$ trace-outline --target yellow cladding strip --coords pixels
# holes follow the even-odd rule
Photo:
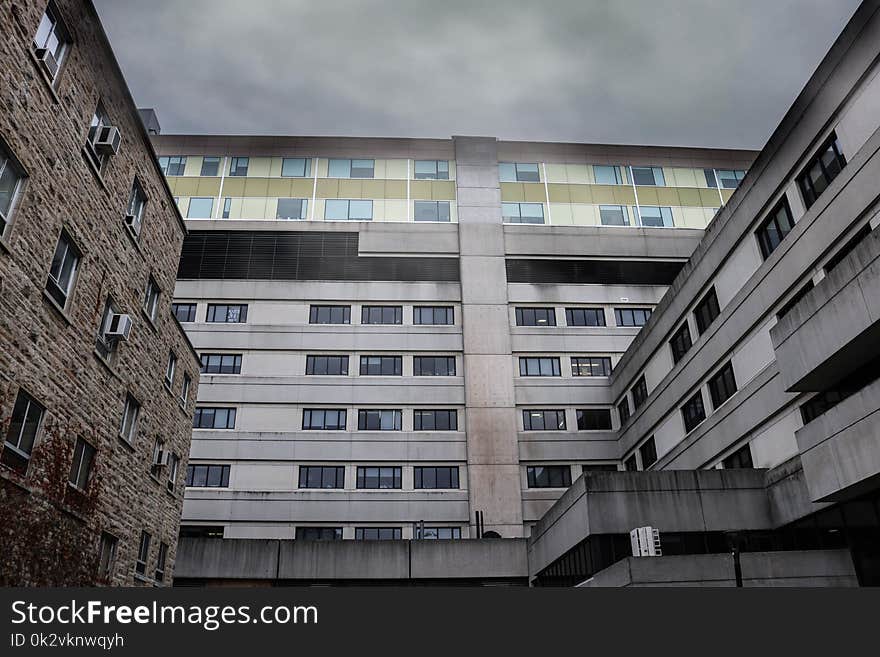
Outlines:
[[[635,197],[631,186],[617,185],[599,185],[547,183],[547,191],[551,203],[622,204],[635,205]],[[710,188],[682,187],[662,187],[638,186],[639,205],[682,207],[719,207],[718,191]],[[538,190],[542,185],[535,183],[501,183],[502,200],[508,202],[535,202],[543,200],[543,190]],[[725,202],[730,198],[731,190],[722,190]]]
[[[336,179],[292,178],[226,177],[223,186],[223,197],[313,198],[313,192],[317,198],[382,199],[407,200],[407,180],[363,179]],[[176,196],[217,196],[220,192],[220,177],[169,177],[168,182]],[[455,200],[455,181],[411,181],[411,198],[426,200]]]

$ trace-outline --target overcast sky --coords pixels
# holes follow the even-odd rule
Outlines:
[[[448,137],[455,134],[496,136],[502,139],[760,148],[859,4],[856,0],[361,0],[96,0],[97,7],[138,106],[155,107],[164,133],[196,133]]]

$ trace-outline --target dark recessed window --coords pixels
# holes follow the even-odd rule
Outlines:
[[[195,408],[193,423],[193,428],[224,429],[233,429],[235,426],[236,412],[236,408],[202,407]]]
[[[663,171],[661,167],[631,167],[634,184],[640,186],[665,186],[665,181]]]
[[[459,489],[459,468],[456,466],[423,466],[414,468],[414,489]]]
[[[627,471],[638,471],[638,466],[636,456],[637,455],[633,454],[624,461],[624,469]]]
[[[724,459],[722,463],[724,469],[749,469],[754,468],[750,445],[747,443],[741,447]]]
[[[296,527],[295,540],[312,541],[329,541],[342,540],[342,527]]]
[[[146,285],[142,307],[144,312],[151,321],[155,321],[158,308],[158,303],[160,292],[158,285],[151,275],[149,277]]]
[[[359,489],[402,489],[402,467],[398,466],[357,466],[356,487]]]
[[[308,355],[306,362],[306,375],[331,375],[335,376],[348,375],[349,356],[345,355],[337,356],[326,356]]]
[[[585,463],[581,466],[583,472],[617,472],[619,469],[616,463]]]
[[[681,407],[681,411],[684,423],[686,433],[690,432],[706,418],[705,410],[701,391],[696,391],[698,392]]]
[[[449,356],[415,356],[413,360],[413,376],[456,376],[456,370],[455,357]]]
[[[569,465],[551,465],[549,466],[527,466],[527,480],[529,488],[564,488],[571,485],[571,470]]]
[[[402,427],[402,411],[398,409],[362,409],[358,411],[358,430],[363,431],[400,431]]]
[[[610,357],[585,356],[571,357],[572,376],[610,376],[612,371],[611,361]]]
[[[566,316],[566,326],[606,326],[604,308],[566,308],[565,312]]]
[[[154,580],[159,583],[163,582],[165,577],[165,568],[168,549],[168,545],[164,543],[160,543],[156,562],[156,566],[154,574]]]
[[[600,205],[599,209],[601,226],[630,226],[629,222],[627,210],[625,206],[617,205]]]
[[[617,408],[621,425],[623,425],[629,418],[631,414],[628,398],[625,395],[617,405]]]
[[[849,397],[875,381],[880,377],[880,358],[874,357],[842,380],[834,384],[833,388],[820,392],[811,398],[799,407],[804,424],[807,424]]]
[[[310,308],[310,313],[309,324],[350,324],[350,306],[312,305]]]
[[[522,413],[524,431],[562,431],[566,429],[565,411],[555,409],[547,410],[523,409]]]
[[[230,163],[230,176],[237,177],[242,177],[247,176],[249,165],[249,157],[232,157]]]
[[[81,257],[80,253],[73,243],[66,231],[62,231],[57,243],[51,264],[46,284],[46,291],[53,300],[62,308],[66,308],[72,293]]]
[[[826,274],[830,273],[834,269],[872,232],[871,226],[868,223],[859,229],[853,237],[848,240],[825,264],[823,268]]]
[[[454,311],[453,307],[439,306],[416,306],[413,310],[414,325],[454,325]]]
[[[248,308],[247,304],[236,304],[232,305],[226,304],[209,304],[207,310],[206,321],[210,323],[245,323],[247,320],[247,314]]]
[[[777,312],[777,319],[780,320],[792,310],[814,287],[812,280],[808,280],[806,284],[781,307]]]
[[[221,218],[225,219],[230,218],[231,212],[232,199],[229,197],[224,197],[223,202],[221,214]]]
[[[185,485],[189,487],[202,487],[225,488],[229,486],[230,465],[214,464],[195,464],[187,466]]]
[[[299,488],[304,489],[310,488],[329,489],[340,489],[344,488],[344,474],[345,470],[344,466],[299,466]]]
[[[360,356],[360,375],[365,376],[402,376],[402,356]]]
[[[540,203],[502,203],[502,213],[503,221],[507,223],[534,224],[544,224],[544,218],[543,205]]]
[[[458,431],[457,414],[457,410],[453,409],[432,409],[428,410],[414,410],[414,431]]]
[[[136,573],[143,575],[145,574],[147,565],[151,535],[145,531],[141,532],[136,562]]]
[[[176,303],[172,304],[172,312],[179,322],[194,322],[196,318],[196,311],[197,305],[194,303]]]
[[[294,198],[278,198],[277,202],[276,219],[289,220],[305,220],[307,216],[307,206],[308,202],[306,199]]]
[[[221,158],[216,156],[203,156],[200,174],[200,176],[207,177],[214,177],[219,175],[219,170]]]
[[[640,327],[646,324],[652,313],[650,308],[614,308],[616,325],[620,327]]]
[[[347,413],[346,409],[304,409],[302,430],[333,430],[344,431],[346,428],[346,417]]]
[[[209,354],[201,354],[201,372],[208,374],[240,374],[241,370],[242,354]]]
[[[69,475],[69,483],[81,490],[86,489],[91,468],[94,458],[96,450],[91,444],[78,437],[75,446],[71,468]]]
[[[461,527],[425,527],[418,525],[415,530],[414,535],[414,540],[442,540],[461,539]]]
[[[538,163],[519,163],[503,162],[499,164],[499,173],[501,182],[540,182]]]
[[[449,180],[449,163],[445,160],[415,160],[414,165],[414,178],[428,180]]]
[[[397,325],[402,324],[402,306],[362,306],[361,324],[384,324]]]
[[[541,308],[519,307],[515,309],[516,326],[556,326],[555,308]]]
[[[833,133],[815,156],[807,164],[798,177],[797,182],[803,196],[806,208],[809,209],[816,200],[837,176],[846,165],[846,161],[835,133]]]
[[[648,398],[648,394],[645,377],[643,374],[637,381],[631,390],[634,411],[640,408]]]
[[[400,527],[355,527],[355,540],[401,540],[402,535],[402,531]]]
[[[713,408],[716,409],[725,401],[731,397],[737,390],[737,386],[731,361],[729,362],[719,370],[708,382]]]
[[[702,335],[705,332],[720,313],[720,309],[715,290],[713,286],[697,305],[694,310],[694,315],[696,322],[698,333]]]
[[[655,442],[654,436],[652,436],[639,447],[639,453],[641,457],[643,470],[648,468],[657,461],[656,443]]]
[[[794,225],[787,200],[783,198],[781,202],[771,211],[766,219],[761,223],[756,231],[756,235],[763,258],[766,259],[773,252],[792,229]]]
[[[283,158],[282,163],[282,169],[281,173],[282,177],[309,177],[311,173],[311,158]]]
[[[3,463],[17,469],[25,469],[32,453],[45,410],[36,400],[23,390],[19,390],[15,403],[7,432],[2,456]]]
[[[25,179],[25,174],[18,161],[14,159],[2,141],[0,141],[0,238],[4,235],[6,228],[11,221],[11,216]]]
[[[451,222],[450,201],[414,201],[414,220],[418,222]]]
[[[561,376],[560,358],[556,357],[519,357],[519,370],[520,376]]]
[[[677,364],[689,350],[692,346],[692,342],[687,321],[685,321],[672,337],[669,342],[674,363]]]
[[[611,409],[579,409],[576,411],[577,423],[577,427],[579,431],[590,430],[611,430],[612,426],[611,415]]]

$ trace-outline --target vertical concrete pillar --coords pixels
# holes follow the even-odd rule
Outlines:
[[[456,156],[456,186],[458,209],[463,331],[470,522],[473,530],[475,511],[483,512],[484,531],[496,531],[503,537],[519,537],[523,535],[518,449],[503,229],[501,211],[496,139],[480,137],[453,137]]]

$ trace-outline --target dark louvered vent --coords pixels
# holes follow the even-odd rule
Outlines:
[[[574,260],[528,259],[508,259],[506,263],[507,281],[513,283],[549,283],[669,285],[681,269],[685,262],[651,261]]]
[[[459,281],[458,258],[380,257],[358,256],[358,234],[354,232],[342,232],[194,231],[187,236],[183,246],[178,272],[179,279],[325,280],[378,281]]]

